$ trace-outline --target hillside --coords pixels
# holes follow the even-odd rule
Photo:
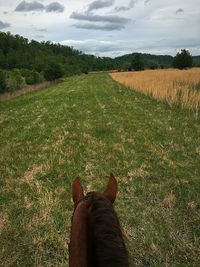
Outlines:
[[[9,33],[0,32],[0,68],[7,70],[11,70],[15,68],[21,69],[25,69],[34,70],[40,73],[46,69],[50,65],[54,64],[58,64],[63,68],[65,75],[79,74],[84,72],[114,69],[113,61],[109,58],[102,58],[84,54],[80,51],[79,51],[67,46],[62,46],[62,45],[53,43],[49,41],[45,42],[38,42],[33,40],[29,41],[29,40],[21,36],[17,35],[13,35]]]
[[[142,53],[131,53],[133,54],[129,54],[118,57],[115,58],[114,61],[120,69],[121,68],[125,68],[131,64],[136,54],[142,55],[141,56],[144,63],[144,67],[147,68],[168,68],[172,66],[173,57],[172,56],[164,55],[154,55]]]
[[[168,55],[156,55],[141,53],[131,53],[133,54],[128,54],[118,57],[115,58],[114,61],[117,66],[118,69],[128,69],[132,62],[135,56],[135,55],[139,54],[141,57],[144,63],[144,68],[147,69],[164,68],[168,68],[172,67],[173,57]],[[200,67],[200,56],[193,56],[193,66],[196,67]]]

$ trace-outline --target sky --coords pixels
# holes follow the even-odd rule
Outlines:
[[[5,0],[0,0],[0,31],[8,32],[21,35],[31,40],[32,39],[39,41],[50,41],[73,47],[86,53],[98,56],[105,56],[114,57],[135,52],[155,54],[175,55],[179,51],[184,48],[188,49],[192,55],[200,55],[200,0],[107,0]]]

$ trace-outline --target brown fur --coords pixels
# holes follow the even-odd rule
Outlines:
[[[117,185],[115,178],[111,176],[107,188],[104,193],[92,192],[88,193],[84,198],[82,187],[77,180],[74,181],[73,186],[73,194],[75,203],[74,212],[72,219],[71,235],[69,249],[69,267],[128,267],[128,254],[124,243],[120,226],[117,216],[113,208],[112,203],[115,199],[116,195]]]

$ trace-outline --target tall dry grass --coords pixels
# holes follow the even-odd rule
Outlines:
[[[174,69],[162,70],[147,70],[139,72],[132,72],[114,73],[110,74],[113,79],[121,83],[145,94],[153,97],[159,100],[166,101],[170,106],[176,105],[180,105],[187,108],[198,111],[200,108],[200,68],[194,68],[187,70],[178,70]]]

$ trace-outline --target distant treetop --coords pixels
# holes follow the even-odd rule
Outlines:
[[[181,69],[191,68],[192,66],[193,60],[191,55],[189,51],[185,49],[182,49],[180,53],[179,51],[174,58],[173,62],[173,66],[176,68]]]

